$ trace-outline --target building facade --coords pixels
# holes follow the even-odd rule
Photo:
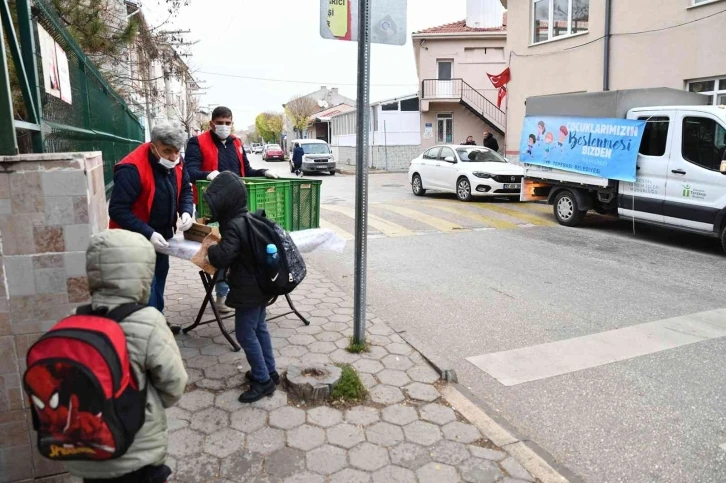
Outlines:
[[[527,97],[540,95],[656,87],[683,89],[707,95],[714,105],[726,104],[726,43],[723,38],[726,27],[726,0],[640,0],[627,2],[607,0],[501,0],[508,11],[506,56],[510,62],[512,79],[508,86],[507,127],[507,156],[518,160],[521,128],[525,115],[525,102]],[[610,5],[610,32],[605,30]]]
[[[311,114],[315,114],[324,111],[328,110],[334,107],[343,105],[355,108],[356,101],[340,94],[338,88],[329,88],[326,86],[322,86],[318,90],[300,97],[307,97],[315,101],[319,109]],[[296,133],[291,121],[285,111],[286,103],[283,106],[283,145],[288,140],[303,137],[317,138],[318,129],[317,127],[303,131],[302,134]],[[315,118],[311,116],[311,124],[315,124]],[[282,147],[287,150],[287,145]],[[291,102],[297,99],[291,99]]]
[[[395,171],[406,170],[410,161],[421,153],[421,124],[420,101],[417,94],[407,96],[377,102],[370,105],[370,166],[376,169]],[[331,148],[340,166],[355,165],[356,151],[357,110],[331,116]]]
[[[507,38],[506,14],[499,0],[468,0],[466,20],[430,28],[414,33],[412,37],[417,70],[420,83],[422,147],[426,148],[438,143],[463,143],[468,136],[473,136],[479,145],[482,141],[482,135],[485,130],[495,135],[502,146],[506,125],[505,106],[497,107],[498,93],[486,74],[499,75],[506,67],[505,49]]]

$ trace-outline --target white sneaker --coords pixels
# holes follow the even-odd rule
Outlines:
[[[227,297],[218,296],[216,299],[215,304],[216,308],[219,313],[229,313],[233,311],[233,309],[227,306],[226,303],[226,299]]]

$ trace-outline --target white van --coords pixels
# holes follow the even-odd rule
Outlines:
[[[663,107],[632,107],[627,110],[626,119],[647,121],[637,160],[636,182],[632,183],[527,164],[522,189],[522,201],[546,200],[553,205],[554,215],[559,223],[566,226],[577,226],[588,210],[617,215],[626,219],[719,237],[726,251],[726,173],[721,173],[722,161],[726,155],[726,106],[672,105]],[[580,103],[593,94],[581,94],[575,99]],[[536,105],[536,98],[529,98],[528,109]],[[668,97],[669,92],[661,92],[661,99]],[[550,96],[564,100],[564,96]]]
[[[335,176],[336,163],[330,147],[326,141],[314,139],[297,139],[288,142],[290,165],[291,173],[294,169],[292,160],[293,154],[293,150],[296,143],[300,145],[303,149],[304,153],[303,161],[301,169],[303,173],[310,172],[327,172]]]

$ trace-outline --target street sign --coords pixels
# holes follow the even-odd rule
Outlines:
[[[369,36],[372,43],[395,45],[405,45],[407,38],[407,0],[370,0],[370,27]],[[360,21],[359,16],[360,0],[320,0],[320,34],[324,39],[351,41],[359,41]]]

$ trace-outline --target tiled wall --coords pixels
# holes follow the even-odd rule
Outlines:
[[[0,436],[0,483],[37,479],[62,473],[62,466],[43,459],[34,449],[35,439],[25,398],[21,386],[21,376],[25,368],[25,355],[29,346],[58,320],[68,315],[75,306],[88,300],[85,254],[91,235],[105,230],[108,224],[101,153],[66,153],[58,154],[0,157]]]

